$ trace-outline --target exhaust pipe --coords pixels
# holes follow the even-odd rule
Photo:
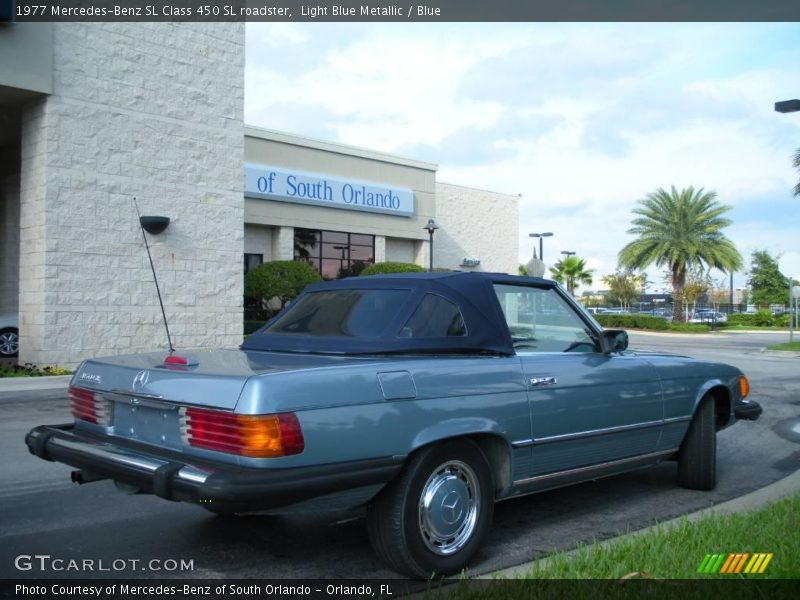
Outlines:
[[[83,470],[77,470],[71,472],[71,482],[81,485],[107,479],[108,478]]]

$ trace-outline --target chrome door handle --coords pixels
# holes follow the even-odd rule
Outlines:
[[[558,382],[555,377],[537,377],[529,379],[529,387],[537,387],[547,385],[554,385]]]

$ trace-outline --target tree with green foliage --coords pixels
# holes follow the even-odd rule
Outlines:
[[[368,265],[359,275],[365,276],[383,274],[417,272],[425,272],[426,269],[413,263],[391,262],[385,262]]]
[[[646,279],[646,275],[642,273],[637,273],[631,269],[619,269],[613,274],[605,276],[601,279],[609,289],[608,300],[611,304],[621,306],[627,308],[636,301],[639,295],[643,290]]]
[[[592,270],[586,268],[585,260],[574,255],[570,255],[559,261],[550,269],[551,275],[554,280],[565,285],[569,293],[574,296],[575,288],[582,284],[592,285]]]
[[[710,275],[701,268],[692,267],[687,270],[686,279],[684,286],[684,303],[683,307],[685,315],[687,317],[696,311],[696,305],[702,296],[706,295],[712,285]],[[692,307],[691,312],[688,310],[691,303]]]
[[[793,166],[800,171],[800,149],[798,149],[793,159]],[[800,196],[800,178],[794,189],[794,196]]]
[[[248,272],[244,281],[244,296],[269,312],[276,312],[301,292],[306,285],[322,280],[319,274],[310,264],[303,261],[271,261],[262,264]]]
[[[715,192],[689,187],[679,191],[673,186],[669,192],[661,188],[647,195],[632,212],[636,215],[628,232],[638,237],[619,251],[619,263],[626,268],[643,269],[654,263],[659,267],[666,266],[669,270],[675,305],[682,306],[684,302],[684,289],[687,272],[693,266],[707,271],[711,268],[716,268],[729,272],[742,266],[742,258],[734,245],[721,231],[732,222],[723,216],[731,207],[717,203]],[[675,310],[672,319],[679,322],[684,319],[683,311]]]
[[[780,272],[777,257],[773,257],[765,250],[757,250],[752,253],[751,260],[750,274],[747,282],[750,289],[750,302],[758,305],[781,304],[788,302],[789,279]]]

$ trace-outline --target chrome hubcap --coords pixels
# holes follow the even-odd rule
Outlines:
[[[18,335],[12,332],[7,332],[0,335],[0,355],[12,355],[17,353],[19,348],[19,342]]]
[[[419,527],[425,545],[434,553],[440,555],[450,555],[456,553],[468,543],[475,530],[481,501],[477,478],[471,467],[461,461],[448,461],[437,468],[429,478],[423,488],[419,504]]]

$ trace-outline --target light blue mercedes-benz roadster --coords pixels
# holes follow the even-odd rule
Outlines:
[[[739,419],[758,419],[760,405],[747,401],[748,381],[737,368],[673,355],[629,352],[626,332],[603,329],[553,281],[496,274],[434,273],[365,277],[313,284],[236,350],[141,354],[86,360],[76,372],[68,389],[74,424],[36,427],[25,438],[32,454],[73,466],[72,478],[79,483],[111,478],[121,487],[195,504],[218,514],[366,508],[368,532],[376,552],[394,570],[415,577],[455,573],[467,566],[488,533],[495,501],[646,467],[664,460],[676,460],[678,484],[707,491],[715,486],[715,433]]]

